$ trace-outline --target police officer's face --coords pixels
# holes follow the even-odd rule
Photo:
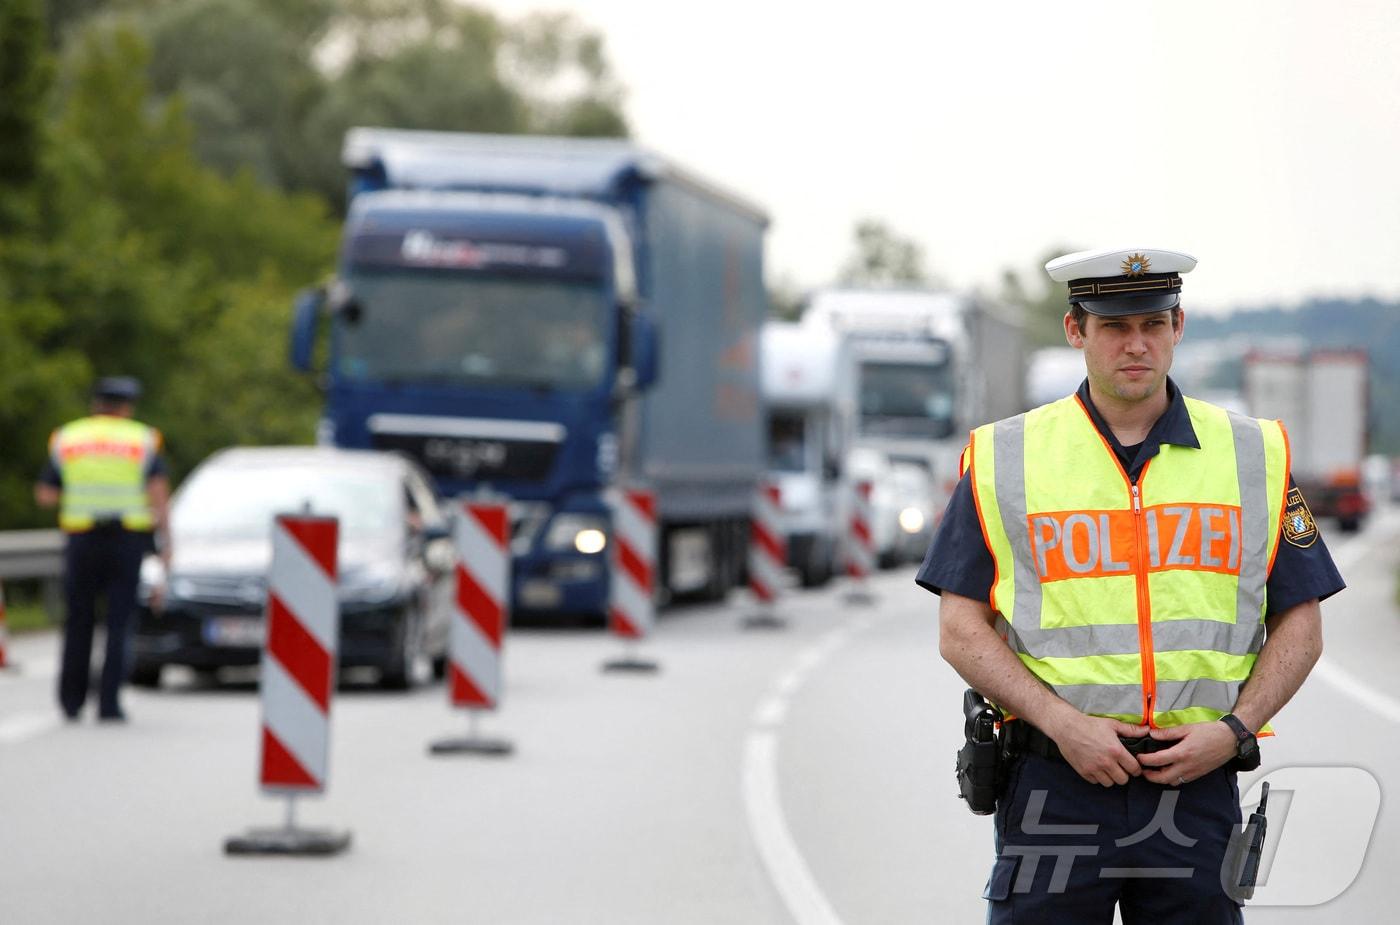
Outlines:
[[[1096,394],[1123,402],[1136,403],[1156,395],[1163,386],[1171,364],[1175,345],[1179,343],[1184,332],[1184,312],[1178,313],[1175,327],[1171,310],[1154,313],[1117,317],[1088,315],[1081,327],[1070,315],[1066,315],[1066,335],[1070,344],[1083,350],[1090,384]]]

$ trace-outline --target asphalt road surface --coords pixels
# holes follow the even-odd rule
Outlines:
[[[21,671],[0,673],[0,923],[138,922],[803,923],[982,922],[981,889],[991,862],[991,822],[968,813],[956,796],[950,766],[961,736],[960,682],[936,655],[937,604],[904,569],[877,576],[875,606],[848,605],[837,588],[785,597],[786,631],[742,630],[747,595],[735,593],[727,606],[669,611],[642,650],[663,664],[658,676],[604,675],[598,666],[621,646],[598,631],[536,629],[512,632],[505,646],[505,704],[482,728],[516,743],[512,758],[429,757],[429,742],[466,729],[439,684],[395,695],[349,679],[333,703],[330,787],[323,797],[300,801],[299,822],[352,831],[352,849],[334,858],[229,858],[221,852],[225,837],[282,821],[283,804],[257,790],[258,700],[252,682],[211,687],[177,675],[160,692],[128,691],[126,727],[60,723],[53,697],[57,637],[45,633],[12,642]],[[1271,877],[1246,915],[1249,923],[1389,921],[1400,858],[1400,824],[1383,799],[1400,763],[1400,615],[1394,603],[1400,516],[1386,513],[1357,538],[1329,537],[1351,588],[1324,605],[1328,646],[1323,665],[1276,721],[1261,771],[1240,782],[1243,794],[1265,773],[1271,781]]]

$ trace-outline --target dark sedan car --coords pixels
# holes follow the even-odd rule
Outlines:
[[[420,468],[398,454],[313,447],[233,448],[215,454],[196,468],[172,499],[173,558],[169,575],[160,575],[159,560],[147,560],[133,649],[132,683],[157,687],[165,665],[185,665],[210,676],[220,667],[256,665],[260,659],[273,516],[302,510],[338,516],[340,522],[338,584],[340,619],[339,664],[378,667],[382,686],[401,689],[413,684],[416,666],[428,659],[440,678],[445,659],[452,593],[453,558],[446,520]]]

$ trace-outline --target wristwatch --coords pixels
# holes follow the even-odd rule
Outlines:
[[[1260,763],[1260,755],[1256,736],[1232,712],[1221,716],[1220,721],[1226,724],[1236,738],[1236,757],[1228,764],[1231,769],[1239,771],[1251,771],[1257,769]]]

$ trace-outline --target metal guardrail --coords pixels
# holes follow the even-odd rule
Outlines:
[[[27,530],[0,532],[0,579],[56,579],[62,576],[64,540],[62,532],[56,529],[46,530]]]

